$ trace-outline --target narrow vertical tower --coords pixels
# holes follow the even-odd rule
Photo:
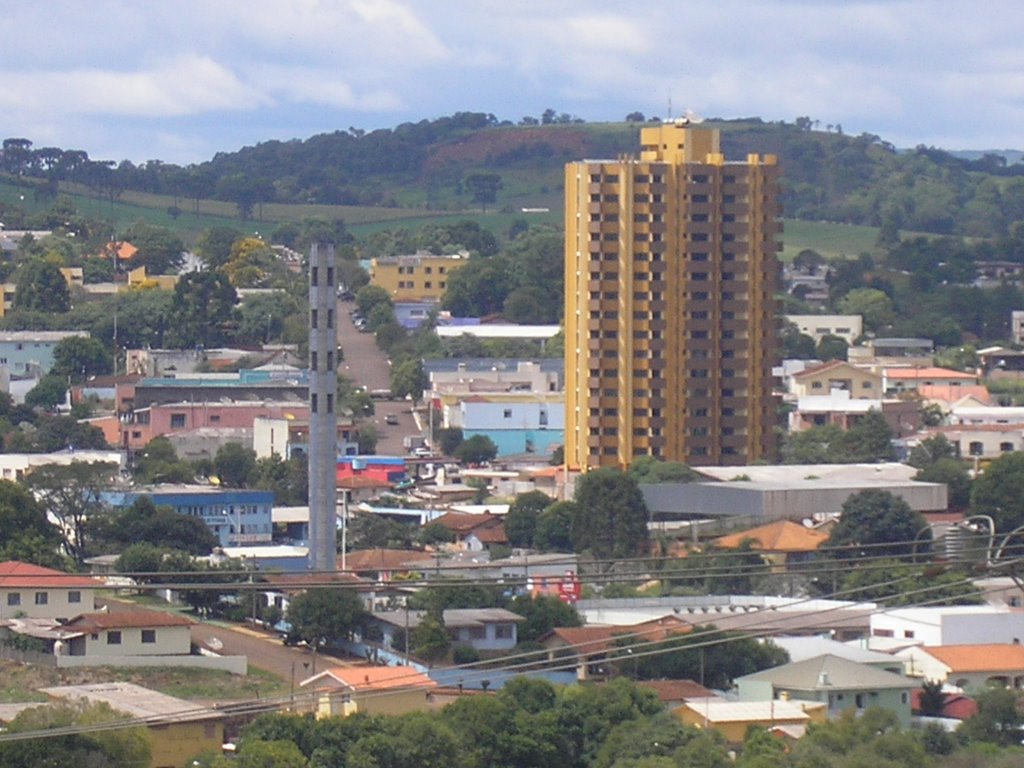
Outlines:
[[[310,315],[309,338],[309,399],[310,421],[309,452],[309,569],[319,571],[335,571],[337,518],[336,499],[337,426],[335,402],[337,389],[336,356],[338,345],[335,317],[337,307],[335,253],[333,245],[320,243],[311,245],[309,264],[309,297]]]

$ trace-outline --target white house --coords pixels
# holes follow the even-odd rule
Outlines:
[[[1024,640],[1024,612],[1004,606],[975,605],[971,606],[942,606],[911,608],[896,608],[872,614],[870,618],[870,640],[872,647],[898,644],[932,646],[957,645],[976,645],[988,643],[1012,643]]]
[[[0,620],[18,618],[46,619],[60,621],[95,609],[95,591],[105,585],[101,580],[86,576],[68,574],[52,569],[15,561],[0,562]]]
[[[894,655],[904,661],[908,675],[945,683],[964,690],[981,690],[994,685],[1019,689],[1024,688],[1024,646],[1014,643],[987,643],[981,644],[914,647],[901,650]]]

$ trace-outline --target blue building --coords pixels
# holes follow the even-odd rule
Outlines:
[[[273,493],[269,491],[241,489],[226,489],[196,485],[161,485],[124,491],[107,491],[101,494],[102,502],[116,508],[130,507],[140,497],[149,496],[156,505],[172,507],[176,513],[197,517],[203,520],[217,537],[221,547],[261,544],[269,544],[272,539],[272,519]]]
[[[564,444],[564,402],[559,394],[532,395],[527,394],[473,395],[457,402],[458,414],[449,420],[462,428],[465,440],[478,434],[489,438],[498,449],[498,457],[532,453],[547,457],[559,446]]]
[[[0,366],[5,367],[14,376],[23,376],[36,372],[45,374],[49,372],[54,362],[54,349],[61,340],[70,337],[89,337],[88,331],[8,331],[0,333]]]

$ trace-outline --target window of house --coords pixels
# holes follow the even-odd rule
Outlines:
[[[983,447],[983,443],[979,441],[973,441],[969,443],[969,455],[974,456],[982,456],[984,451]]]
[[[184,428],[186,424],[186,414],[182,413],[171,413],[170,424],[171,428]]]
[[[122,641],[122,636],[120,631],[108,631],[106,636],[108,645],[120,645]]]
[[[469,628],[469,638],[472,640],[481,640],[486,638],[486,632],[485,627],[481,626],[475,626]]]
[[[1000,452],[1012,452],[1014,449],[1013,442],[1000,442]]]
[[[507,408],[503,410],[503,418],[508,419],[512,418],[512,409]]]
[[[12,592],[14,593],[8,593],[7,598],[7,606],[21,606],[21,597],[20,593]]]
[[[495,626],[495,637],[498,639],[512,639],[513,635],[513,625],[509,624],[500,624]]]
[[[72,590],[68,592],[68,603],[81,603],[81,592],[78,590]]]
[[[152,629],[142,629],[141,632],[141,642],[145,644],[152,644],[156,642],[156,630]]]
[[[48,592],[35,592],[35,604],[40,606],[48,604]]]

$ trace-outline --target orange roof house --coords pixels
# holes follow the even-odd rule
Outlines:
[[[780,520],[775,522],[738,532],[719,538],[714,542],[717,547],[725,549],[736,549],[749,540],[752,549],[759,551],[765,560],[775,566],[780,567],[809,560],[813,554],[828,538],[828,533],[787,520]]]
[[[488,513],[480,514],[449,512],[435,519],[431,524],[438,524],[453,532],[456,548],[476,551],[481,550],[493,545],[503,545],[508,543],[503,523],[502,517]]]
[[[0,620],[23,618],[43,620],[53,623],[74,615],[94,610],[95,605],[95,591],[105,585],[103,581],[87,576],[71,574],[31,564],[15,561],[0,562]]]
[[[53,569],[16,561],[5,561],[0,563],[0,589],[21,588],[97,588],[104,586],[103,582],[88,576],[69,574]]]
[[[1018,643],[989,643],[985,644],[973,644],[915,647],[905,649],[896,655],[904,659],[908,674],[942,682],[964,690],[980,690],[993,685],[1015,688],[1024,687],[1024,647]]]
[[[673,615],[668,615],[658,619],[627,626],[591,626],[554,628],[538,639],[546,650],[550,661],[575,656],[578,662],[577,675],[580,680],[606,674],[608,658],[619,644],[627,639],[638,643],[661,642],[690,632],[693,628],[690,623]]]
[[[369,666],[365,667],[333,667],[301,682],[301,687],[309,687],[316,692],[316,717],[347,716],[357,713],[396,715],[428,709],[432,692],[437,688],[437,683],[424,674],[411,667],[402,666],[398,667]]]
[[[138,248],[129,242],[125,241],[112,241],[107,243],[101,255],[107,258],[115,257],[119,260],[131,260],[138,252]]]

